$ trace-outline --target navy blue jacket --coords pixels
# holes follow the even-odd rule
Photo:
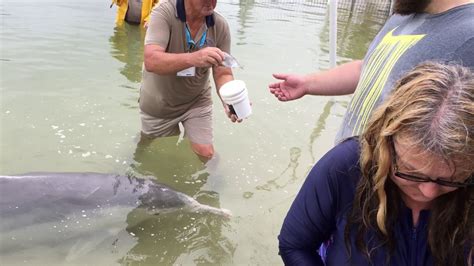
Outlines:
[[[346,216],[349,212],[354,198],[356,186],[360,178],[359,156],[360,152],[358,139],[349,139],[329,151],[313,168],[303,185],[292,205],[284,221],[279,237],[279,248],[281,256],[286,265],[325,265],[317,251],[320,245],[332,237],[332,241],[327,250],[326,265],[370,265],[365,257],[355,246],[355,232],[352,236],[352,257],[347,255],[344,239],[344,231],[346,223]],[[427,241],[427,228],[429,217],[429,211],[421,211],[418,226],[413,227],[411,210],[403,205],[400,211],[399,223],[395,226],[396,246],[394,252],[390,258],[390,265],[398,266],[405,265],[416,266],[433,265],[433,259]],[[372,258],[372,265],[386,265],[386,259],[389,255],[387,250],[383,248],[376,249]],[[377,245],[376,240],[368,241],[369,249]],[[371,236],[375,236],[375,232],[371,232]]]

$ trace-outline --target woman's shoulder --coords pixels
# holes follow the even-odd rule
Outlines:
[[[358,165],[360,154],[360,145],[358,137],[349,138],[338,144],[322,157],[321,160],[336,166],[342,167],[349,166]]]
[[[360,173],[359,160],[360,154],[359,141],[357,137],[352,137],[338,144],[325,154],[316,164],[311,171],[308,178],[313,180],[312,182],[319,184],[328,184],[335,192],[343,190],[346,192],[353,191],[360,178]]]

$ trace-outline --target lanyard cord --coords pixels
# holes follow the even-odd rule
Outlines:
[[[186,23],[185,26],[185,32],[188,49],[189,50],[191,50],[195,48],[196,47],[196,43],[194,41],[191,37],[190,31]],[[199,43],[197,47],[199,49],[203,47],[206,41],[207,33],[207,28],[203,33],[199,41]]]

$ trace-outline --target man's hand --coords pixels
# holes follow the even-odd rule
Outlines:
[[[207,47],[194,52],[193,53],[193,65],[197,67],[208,67],[217,66],[221,64],[224,59],[225,55],[219,48],[213,47]]]
[[[305,84],[305,80],[304,76],[293,74],[273,74],[273,77],[277,79],[282,80],[282,82],[273,83],[269,85],[270,92],[280,101],[288,101],[298,99],[307,94],[307,89]]]
[[[228,105],[224,103],[223,102],[223,106],[226,114],[231,121],[235,123],[236,122],[240,123],[241,121],[242,123],[242,119],[239,119],[236,114],[232,113],[230,110],[229,105]]]

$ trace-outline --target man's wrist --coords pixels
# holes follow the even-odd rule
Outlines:
[[[312,80],[316,77],[312,78],[311,75],[307,75],[303,76],[303,95],[303,96],[308,95],[314,94],[313,93],[311,89],[312,86],[311,85],[316,81]]]
[[[194,57],[193,53],[185,53],[185,62],[187,66],[187,67],[191,67],[195,66],[194,63]]]

